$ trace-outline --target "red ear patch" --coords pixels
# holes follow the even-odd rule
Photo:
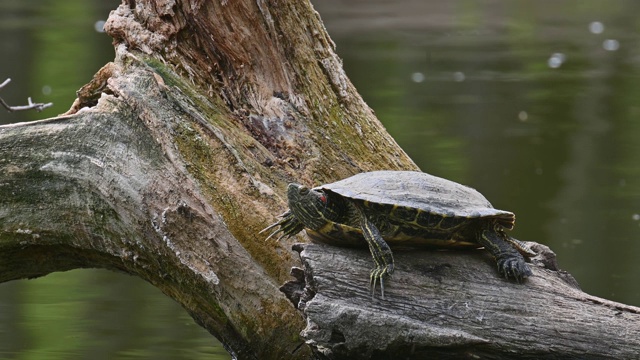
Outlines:
[[[325,204],[327,203],[327,198],[325,194],[321,194],[320,196],[320,200]]]

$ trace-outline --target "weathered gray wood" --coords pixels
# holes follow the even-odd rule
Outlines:
[[[535,244],[533,248],[544,254],[533,259],[533,275],[524,285],[506,281],[498,276],[493,259],[483,250],[461,251],[395,251],[396,266],[393,277],[385,282],[385,300],[380,299],[379,293],[372,299],[367,278],[373,262],[367,250],[341,248],[318,244],[298,244],[293,247],[299,251],[304,268],[304,283],[288,284],[289,292],[294,289],[303,295],[298,305],[308,321],[302,336],[321,353],[332,359],[422,359],[426,358],[557,359],[640,359],[640,309],[591,296],[578,289],[569,275],[553,268],[553,254],[545,247]]]
[[[261,1],[138,0],[125,2],[110,14],[104,29],[114,40],[116,59],[102,68],[78,93],[78,98],[66,115],[37,122],[0,127],[0,281],[29,278],[81,267],[96,267],[122,271],[145,279],[181,304],[196,321],[221,340],[238,359],[305,359],[312,354],[299,335],[305,321],[277,287],[287,279],[289,270],[298,258],[289,248],[293,241],[267,244],[256,234],[286,206],[281,194],[289,181],[324,182],[375,167],[415,169],[415,165],[389,136],[347,78],[319,17],[308,1],[278,3]]]
[[[371,299],[368,288],[369,256],[366,252],[307,244],[301,255],[306,272],[294,272],[310,286],[287,283],[288,293],[303,297],[307,326],[303,333],[311,347],[305,347],[299,335],[305,320],[278,289],[297,259],[288,247],[294,240],[266,243],[256,234],[285,208],[284,189],[290,179],[317,186],[365,170],[416,168],[375,118],[347,78],[321,21],[308,2],[129,0],[112,13],[105,29],[115,39],[116,59],[105,67],[83,88],[68,115],[33,123],[0,127],[0,281],[28,278],[81,267],[101,267],[140,276],[182,304],[197,322],[222,340],[239,359],[306,359],[315,354],[337,358],[462,357],[510,358],[513,354],[527,358],[638,358],[638,309],[589,296],[570,286],[569,277],[553,270],[535,269],[535,276],[525,285],[510,284],[496,276],[495,263],[483,252],[396,252],[397,271],[387,285],[387,300]],[[552,257],[546,259],[547,268],[554,269]]]
[[[121,271],[145,279],[181,304],[199,323],[222,340],[238,357],[243,359],[305,357],[305,349],[297,349],[302,342],[297,340],[298,328],[279,325],[284,318],[288,324],[303,324],[269,274],[238,241],[199,183],[189,171],[189,165],[176,144],[181,136],[200,141],[195,128],[206,125],[186,97],[176,88],[169,90],[149,65],[120,49],[118,62],[109,65],[109,94],[102,94],[96,105],[69,116],[0,127],[0,270],[0,282],[42,276],[54,271],[93,267]]]

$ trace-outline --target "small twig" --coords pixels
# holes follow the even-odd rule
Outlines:
[[[1,105],[10,112],[27,110],[34,109],[39,112],[46,108],[47,108],[53,105],[53,103],[33,103],[30,97],[28,97],[28,105],[18,106],[9,106],[0,96],[0,105]],[[12,80],[8,77],[5,81],[0,84],[0,90]]]

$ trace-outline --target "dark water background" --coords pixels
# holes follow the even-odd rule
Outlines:
[[[640,307],[640,66],[640,2],[631,0],[605,1],[470,1],[456,0],[358,1],[316,0],[315,5],[335,43],[349,77],[395,139],[424,171],[476,187],[497,207],[516,212],[518,220],[513,236],[546,244],[557,253],[560,266],[574,275],[587,293]],[[0,284],[0,359],[229,359],[228,353],[174,302],[140,279],[101,270],[77,270],[33,280]],[[55,106],[43,112],[0,113],[0,124],[52,117],[69,109],[77,89],[114,56],[110,38],[94,29],[98,20],[104,20],[120,1],[86,0],[3,0],[0,6],[0,82],[9,76],[14,81],[0,93],[11,104],[24,104],[28,96],[39,102],[54,102]]]

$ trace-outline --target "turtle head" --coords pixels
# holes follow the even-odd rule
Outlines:
[[[314,230],[319,229],[327,223],[327,219],[324,214],[327,207],[327,199],[326,194],[320,191],[312,189],[300,184],[291,183],[288,186],[287,194],[289,207],[294,216],[308,228]]]

